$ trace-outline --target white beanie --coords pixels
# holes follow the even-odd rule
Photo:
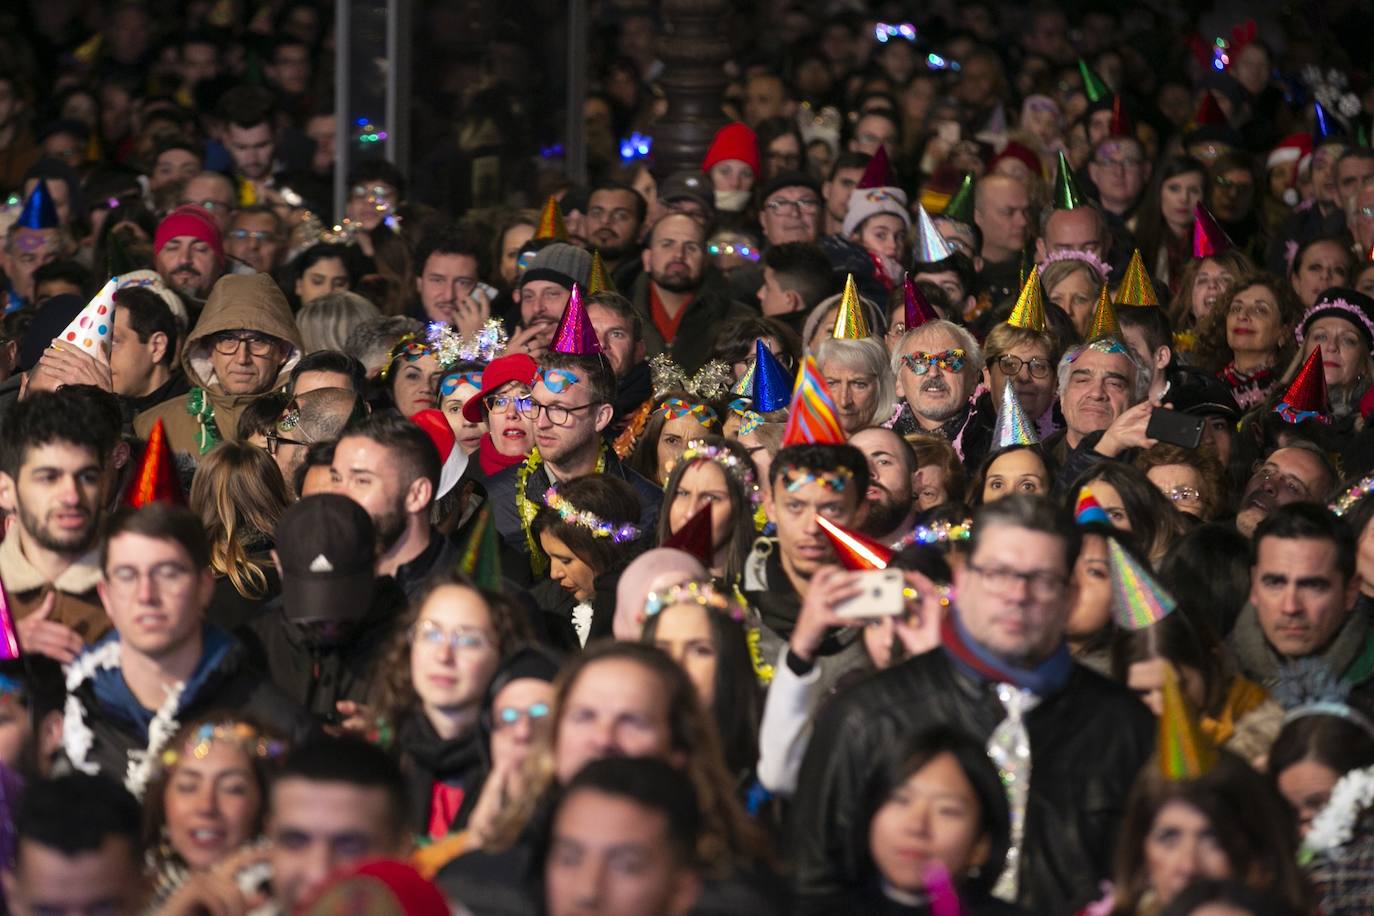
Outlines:
[[[881,214],[889,214],[899,217],[909,231],[911,223],[907,208],[907,197],[902,189],[894,187],[880,187],[876,188],[855,188],[851,193],[849,205],[842,227],[844,236],[851,236],[864,221],[873,216]]]

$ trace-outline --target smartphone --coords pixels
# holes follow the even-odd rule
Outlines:
[[[1150,438],[1191,449],[1197,448],[1201,441],[1205,422],[1204,418],[1168,408],[1157,407],[1152,411],[1145,435]]]
[[[475,291],[480,291],[486,298],[488,302],[494,301],[499,294],[495,288],[484,282],[478,282],[475,287]]]
[[[837,616],[849,619],[865,619],[902,615],[905,611],[904,587],[905,582],[900,569],[864,571],[858,574],[861,586],[859,594],[835,606],[834,611]]]

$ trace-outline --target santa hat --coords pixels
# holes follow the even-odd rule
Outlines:
[[[1271,150],[1266,161],[1266,171],[1282,165],[1299,163],[1302,159],[1311,155],[1312,149],[1312,137],[1308,132],[1289,134]]]
[[[441,468],[439,483],[434,498],[437,501],[450,492],[462,476],[467,466],[468,456],[457,444],[454,434],[442,412],[436,409],[425,409],[414,414],[411,418],[430,438],[440,458]]]
[[[756,176],[762,176],[756,135],[746,124],[734,122],[722,127],[714,136],[703,161],[700,171],[709,172],[713,166],[725,161],[735,160],[743,162],[750,167]]]

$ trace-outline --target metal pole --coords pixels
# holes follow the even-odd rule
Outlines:
[[[585,184],[587,180],[587,156],[585,135],[584,108],[587,84],[586,72],[587,64],[586,36],[587,32],[587,11],[586,0],[568,0],[567,41],[568,54],[567,89],[567,109],[565,159],[568,179],[575,184]]]
[[[411,47],[412,41],[410,0],[388,0],[387,35],[387,57],[389,68],[385,105],[385,112],[387,136],[385,149],[387,158],[405,174],[409,173],[409,153],[411,77]]]
[[[351,0],[336,0],[335,77],[335,152],[333,194],[333,214],[332,223],[340,222],[345,212],[348,174],[350,170],[349,138],[352,130],[350,92]]]

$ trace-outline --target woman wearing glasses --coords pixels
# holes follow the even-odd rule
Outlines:
[[[533,447],[533,420],[520,411],[521,403],[528,404],[529,395],[537,374],[537,364],[528,354],[514,353],[494,359],[481,373],[481,389],[465,401],[462,407],[462,418],[469,423],[486,423],[487,430],[478,441],[478,457],[482,472],[489,477],[523,461]]]
[[[983,380],[989,392],[1002,392],[1007,381],[1011,382],[1023,409],[1036,425],[1039,438],[1043,440],[1061,425],[1054,416],[1057,390],[1056,367],[1061,353],[1054,336],[1048,332],[1042,332],[1001,323],[990,330],[983,343],[985,362]],[[984,395],[989,399],[985,408],[980,402],[980,411],[986,415],[996,414],[989,395]]]
[[[473,808],[485,765],[478,724],[489,685],[503,657],[530,637],[526,615],[497,595],[485,593],[464,576],[454,573],[433,579],[415,605],[407,625],[392,648],[387,672],[392,681],[384,686],[382,730],[394,730],[394,741],[411,786],[411,829],[420,836],[436,841],[465,826],[468,812]]]

